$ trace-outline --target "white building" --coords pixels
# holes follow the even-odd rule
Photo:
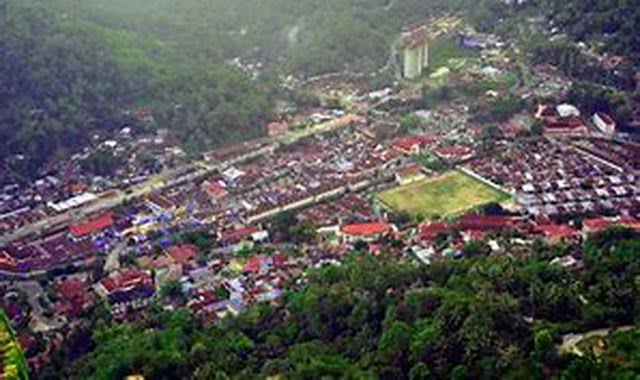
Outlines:
[[[616,124],[614,120],[606,114],[598,112],[592,116],[592,120],[595,126],[603,133],[607,135],[613,135],[616,130]]]
[[[415,79],[419,77],[423,74],[423,70],[429,66],[429,50],[425,25],[402,34],[404,44],[403,48],[402,73],[404,78],[409,79]]]

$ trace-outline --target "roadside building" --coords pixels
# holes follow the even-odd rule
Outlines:
[[[350,224],[342,226],[340,230],[341,235],[345,241],[351,242],[355,242],[359,240],[370,242],[378,239],[382,236],[392,231],[392,227],[388,224],[383,222],[373,222],[371,223],[366,223]]]

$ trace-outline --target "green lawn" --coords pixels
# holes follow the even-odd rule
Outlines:
[[[475,179],[468,176],[458,171],[450,171],[436,178],[422,181],[402,187],[398,187],[378,194],[377,198],[386,206],[396,211],[406,212],[416,215],[420,214],[428,218],[441,217],[449,217],[490,202],[502,202],[510,199],[508,195],[492,188]]]
[[[442,67],[447,67],[450,69],[457,69],[461,65],[463,65],[469,59],[476,58],[480,55],[475,51],[461,47],[453,37],[446,38],[442,38],[435,41],[429,46],[429,66],[427,70],[428,74],[430,74]]]

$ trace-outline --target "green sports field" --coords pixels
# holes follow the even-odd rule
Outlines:
[[[377,198],[386,206],[396,211],[407,212],[414,215],[420,214],[428,218],[452,216],[490,202],[503,202],[509,199],[509,195],[501,192],[486,185],[481,182],[458,171],[450,171],[436,178],[417,182],[409,185],[395,188],[378,194]]]

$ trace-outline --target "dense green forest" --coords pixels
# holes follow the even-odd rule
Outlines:
[[[636,1],[620,0],[596,0],[592,1],[576,0],[561,1],[549,0],[538,0],[533,2],[540,4],[540,9],[553,21],[553,25],[578,41],[594,43],[603,51],[622,55],[636,61],[640,58],[640,36],[637,31],[640,26],[640,8]]]
[[[488,256],[479,253],[460,260],[447,260],[424,266],[390,257],[373,257],[355,252],[342,266],[329,266],[310,272],[308,285],[287,295],[281,307],[258,305],[236,318],[225,319],[221,324],[203,323],[186,311],[173,312],[153,311],[145,321],[129,325],[101,325],[87,344],[87,334],[78,334],[77,340],[54,358],[64,375],[76,378],[111,379],[142,372],[147,378],[252,379],[278,375],[295,379],[375,379],[379,378],[416,379],[441,378],[464,379],[528,378],[597,379],[628,378],[639,371],[640,331],[636,330],[615,334],[607,351],[599,357],[558,355],[556,349],[562,334],[635,324],[638,319],[640,262],[640,236],[630,230],[614,229],[597,234],[578,249],[585,263],[583,270],[567,271],[549,261],[567,252],[568,247],[534,243],[531,255],[508,256]],[[90,353],[68,366],[69,359],[77,356],[80,347],[90,347]],[[56,378],[61,375],[52,366],[44,377]]]

